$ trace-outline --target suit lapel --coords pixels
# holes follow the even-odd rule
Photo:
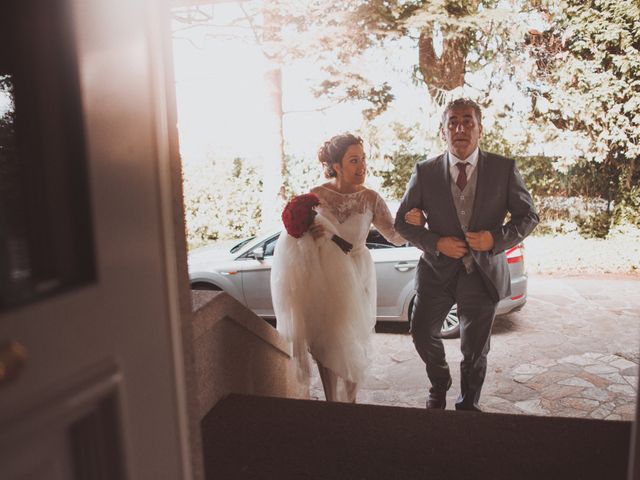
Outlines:
[[[476,182],[476,189],[471,218],[470,217],[469,227],[470,231],[476,231],[475,224],[480,209],[487,189],[487,187],[484,182],[484,177],[486,173],[486,154],[481,150],[479,149],[478,160],[475,170],[475,174],[477,175]]]

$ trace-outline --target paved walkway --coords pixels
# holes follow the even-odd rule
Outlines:
[[[634,420],[640,345],[640,277],[587,276],[532,276],[529,280],[529,300],[521,311],[496,319],[493,332],[488,372],[480,404],[486,411],[540,415],[601,418],[613,420]],[[360,403],[415,407],[424,407],[428,387],[424,366],[414,349],[410,336],[405,333],[379,333],[374,336],[374,362],[358,398]],[[459,390],[459,340],[444,340],[454,382],[447,399],[448,409],[452,409]],[[313,377],[311,393],[312,398],[324,399],[319,378]]]

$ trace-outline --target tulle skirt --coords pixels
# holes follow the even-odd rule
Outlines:
[[[297,240],[284,232],[280,236],[275,249],[271,275],[271,290],[278,331],[292,343],[294,356],[302,379],[308,379],[310,372],[309,354],[317,361],[343,378],[352,382],[362,382],[369,362],[370,338],[375,325],[376,309],[376,280],[374,266],[369,252],[365,245],[356,246],[346,255],[330,238],[335,231],[327,220],[319,215],[315,218],[322,223],[329,234],[317,240],[307,233]]]

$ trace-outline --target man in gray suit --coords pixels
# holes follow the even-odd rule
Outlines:
[[[425,363],[431,386],[427,400],[427,408],[445,409],[447,393],[452,381],[440,332],[444,320],[453,305],[457,303],[463,359],[460,366],[461,388],[455,409],[480,411],[478,403],[486,372],[492,325],[499,300],[510,295],[510,278],[504,251],[520,243],[535,227],[539,221],[533,203],[513,160],[478,150],[482,129],[482,111],[476,103],[467,99],[456,99],[446,106],[443,115],[441,131],[449,150],[442,155],[417,163],[396,216],[395,227],[406,239],[423,251],[416,272],[416,297],[413,308],[411,331],[415,347]],[[427,219],[425,227],[411,225],[405,222],[405,214],[413,208],[420,208]],[[507,211],[511,218],[505,223]]]

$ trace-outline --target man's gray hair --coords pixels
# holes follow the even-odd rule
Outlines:
[[[478,124],[482,125],[482,112],[480,106],[474,101],[470,99],[466,98],[459,98],[449,102],[445,107],[444,111],[443,111],[441,123],[442,123],[442,127],[445,127],[446,119],[448,114],[451,109],[459,107],[470,107],[474,110]]]

